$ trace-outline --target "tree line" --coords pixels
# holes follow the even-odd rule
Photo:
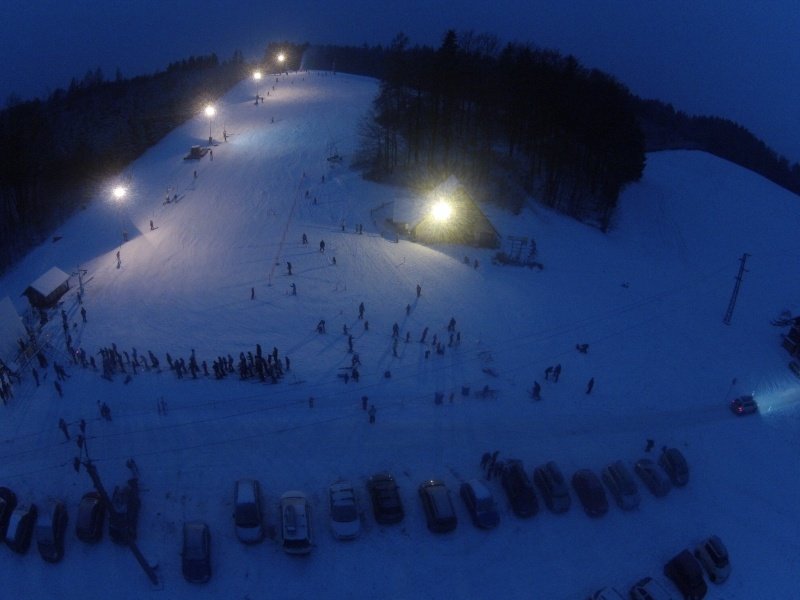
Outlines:
[[[100,69],[90,70],[81,80],[73,79],[67,89],[58,89],[43,100],[20,101],[11,97],[0,115],[0,137],[4,142],[0,147],[0,273],[27,251],[46,238],[50,232],[84,203],[95,185],[117,173],[177,126],[197,115],[203,104],[220,96],[247,75],[246,65],[239,51],[229,60],[221,63],[215,54],[190,58],[172,63],[162,72],[126,79],[118,71],[112,80],[107,80]]]
[[[525,194],[534,194],[547,204],[582,218],[598,217],[599,225],[607,228],[621,188],[640,177],[644,151],[695,149],[706,151],[755,172],[800,195],[800,164],[790,162],[745,128],[729,119],[711,116],[691,116],[661,101],[638,98],[604,72],[584,68],[572,57],[522,44],[501,45],[494,35],[447,32],[440,48],[409,47],[408,39],[400,33],[388,46],[310,46],[305,53],[307,68],[343,71],[381,79],[380,93],[372,116],[364,125],[363,162],[376,178],[404,173],[409,180],[425,180],[419,170],[456,170],[478,188],[493,172],[496,180],[491,187],[516,209]]]
[[[439,48],[409,47],[407,37],[399,34],[387,49],[371,53],[383,56],[382,64],[361,61],[373,70],[381,70],[380,91],[371,117],[363,126],[363,159],[370,174],[380,179],[401,173],[420,181],[453,173],[477,187],[496,190],[493,179],[513,180],[518,193],[502,194],[501,202],[519,210],[525,195],[534,195],[550,207],[608,228],[619,194],[625,185],[640,178],[645,164],[644,141],[628,90],[607,74],[583,68],[574,58],[513,43],[501,48],[495,36],[468,34],[459,35],[448,30]]]

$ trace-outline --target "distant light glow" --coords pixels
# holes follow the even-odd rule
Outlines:
[[[433,205],[431,209],[431,213],[433,217],[436,221],[443,222],[448,220],[452,217],[453,210],[452,206],[447,201],[443,200],[439,200]]]
[[[286,57],[284,53],[282,52],[278,54],[277,58],[280,63],[282,63],[285,61]]]
[[[262,74],[261,71],[257,70],[255,72],[254,70],[253,76],[254,80],[258,81],[262,78]]]
[[[211,118],[216,114],[216,110],[214,106],[212,105],[207,105],[204,110],[205,115],[209,118]]]
[[[112,194],[115,200],[120,201],[123,199],[127,191],[125,187],[121,186],[117,186],[112,189]]]

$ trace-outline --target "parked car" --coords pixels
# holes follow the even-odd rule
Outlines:
[[[532,482],[526,473],[522,461],[518,459],[511,459],[506,462],[505,467],[502,473],[501,483],[506,493],[514,513],[517,517],[528,518],[534,516],[538,511],[538,503]]]
[[[5,537],[6,532],[11,515],[16,507],[17,505],[17,497],[13,491],[6,487],[0,487],[0,537]]]
[[[669,493],[672,487],[670,480],[666,475],[663,470],[659,468],[653,460],[645,458],[636,462],[635,467],[635,471],[652,494],[657,497],[662,497]]]
[[[92,491],[84,494],[80,502],[78,509],[76,523],[76,534],[79,539],[85,542],[91,543],[96,542],[101,539],[103,530],[106,509],[98,492]]]
[[[665,448],[662,453],[659,459],[659,463],[669,477],[673,485],[680,487],[685,486],[689,480],[689,469],[687,461],[681,452],[676,448]]]
[[[574,474],[572,480],[572,485],[587,514],[592,517],[599,517],[605,515],[608,510],[608,503],[605,491],[598,477],[590,469],[581,469]]]
[[[727,580],[731,570],[729,559],[728,551],[718,536],[713,535],[703,541],[695,548],[695,556],[705,569],[710,581],[719,584]]]
[[[201,521],[188,521],[183,524],[183,542],[181,554],[183,576],[190,583],[205,583],[209,581],[212,573],[211,566],[211,541],[209,528],[207,524]]]
[[[114,511],[109,514],[109,536],[115,543],[126,545],[130,541],[136,539],[137,535],[138,518],[141,504],[139,496],[138,479],[132,478],[122,487],[116,485],[111,499]]]
[[[446,533],[455,529],[457,525],[457,518],[448,488],[441,480],[427,480],[420,484],[418,489],[425,513],[428,529],[436,533]]]
[[[490,490],[484,483],[477,479],[473,479],[463,483],[460,487],[460,495],[465,504],[476,527],[487,529],[496,527],[499,522],[499,516],[494,498]]]
[[[733,413],[738,416],[756,413],[758,410],[758,406],[753,396],[751,395],[745,395],[732,400],[730,406]]]
[[[562,473],[557,465],[553,460],[547,463],[538,467],[534,470],[533,481],[539,489],[549,510],[555,513],[562,513],[568,511],[571,505],[571,499],[566,481]]]
[[[64,556],[64,541],[68,520],[68,514],[64,503],[58,499],[50,502],[42,513],[36,527],[36,535],[38,550],[44,560],[52,563],[59,562]]]
[[[313,542],[311,518],[311,509],[305,494],[300,491],[288,491],[281,496],[280,505],[282,540],[282,545],[285,552],[291,554],[307,554],[311,552]]]
[[[7,545],[14,551],[21,554],[25,554],[29,548],[38,513],[38,509],[36,505],[32,503],[27,505],[18,505],[11,514],[6,532],[5,540]]]
[[[595,592],[589,596],[587,600],[625,600],[624,596],[616,588],[610,587],[605,587]]]
[[[795,361],[791,361],[788,366],[789,366],[790,370],[798,377],[800,377],[800,364],[799,364]]]
[[[329,489],[329,503],[331,519],[331,527],[334,537],[341,540],[353,540],[360,534],[360,521],[357,501],[353,487],[347,481],[340,481],[331,485]]]
[[[401,522],[404,517],[404,508],[399,493],[398,488],[392,475],[388,473],[378,473],[369,478],[367,486],[373,508],[375,519],[379,524],[392,524]]]
[[[707,595],[707,586],[703,574],[703,568],[697,560],[689,550],[683,550],[669,561],[664,567],[664,575],[670,579],[682,594],[685,600],[701,600]]]
[[[264,537],[264,531],[260,484],[256,479],[242,479],[235,482],[234,489],[234,521],[236,537],[243,543],[250,544],[261,542]]]
[[[624,510],[632,510],[638,508],[640,501],[640,496],[635,482],[630,472],[622,460],[618,460],[604,468],[602,474],[602,479],[609,491],[619,507]]]
[[[629,593],[631,600],[674,600],[674,598],[658,581],[650,577],[645,577],[632,586]]]

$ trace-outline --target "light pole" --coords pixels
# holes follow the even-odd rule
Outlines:
[[[255,104],[258,105],[259,101],[259,82],[262,78],[262,74],[260,70],[253,71],[253,78],[255,82],[256,93],[255,100]]]
[[[122,212],[121,208],[123,204],[125,197],[127,193],[127,189],[123,185],[118,185],[113,188],[112,193],[113,199],[117,206],[118,213],[118,217],[120,221],[120,227],[122,231],[122,237],[123,243],[127,241],[127,235],[122,224]]]
[[[280,71],[283,71],[283,66],[285,62],[286,58],[286,57],[285,53],[281,52],[277,55],[277,59],[280,66]]]
[[[205,107],[204,112],[207,117],[208,117],[209,121],[209,145],[211,145],[213,141],[212,134],[212,120],[216,113],[216,108],[210,104]]]

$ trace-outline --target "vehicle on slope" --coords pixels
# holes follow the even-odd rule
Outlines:
[[[662,497],[668,494],[672,487],[671,481],[662,469],[660,469],[652,459],[644,458],[636,462],[635,467],[635,471],[652,494],[657,497]]]
[[[572,484],[582,505],[587,515],[591,517],[599,517],[605,515],[608,511],[608,503],[606,495],[600,479],[590,469],[581,469],[574,474],[572,480]]]
[[[418,490],[426,517],[428,529],[435,533],[447,533],[454,530],[457,525],[457,518],[448,487],[440,480],[426,480],[420,484]]]
[[[264,531],[260,484],[256,479],[241,479],[236,481],[234,488],[234,521],[236,537],[244,544],[253,544],[261,542],[264,537]]]
[[[183,524],[183,539],[181,555],[183,576],[189,583],[205,583],[209,581],[212,573],[211,566],[211,541],[209,528],[207,524],[201,521],[188,521]]]
[[[678,589],[686,600],[703,600],[707,593],[707,587],[703,575],[703,569],[701,565],[689,550],[683,550],[669,561],[664,567],[664,575],[668,577]]]
[[[563,513],[569,510],[571,503],[571,498],[568,489],[567,483],[562,473],[557,465],[553,460],[536,468],[533,474],[533,481],[539,489],[543,497],[545,504],[550,511],[556,513]]]
[[[499,522],[499,516],[494,498],[490,490],[484,483],[477,479],[473,479],[463,483],[460,487],[460,495],[471,516],[473,522],[476,527],[484,529],[490,529],[496,527]]]
[[[57,499],[49,502],[45,510],[43,510],[36,527],[36,535],[38,551],[45,561],[53,563],[59,562],[63,558],[64,552],[64,541],[68,520],[68,514],[64,502]]]
[[[502,473],[501,482],[515,515],[522,518],[528,518],[534,516],[538,511],[538,503],[532,482],[526,473],[522,461],[518,459],[509,459],[506,463]]]
[[[401,522],[404,517],[404,509],[396,482],[392,475],[384,472],[375,474],[368,479],[367,486],[373,508],[375,519],[379,524],[395,524]]]
[[[703,567],[708,575],[710,581],[717,584],[723,583],[729,577],[731,569],[728,552],[725,546],[718,536],[712,535],[701,542],[695,549],[695,556]]]
[[[730,406],[731,410],[735,415],[739,416],[751,414],[758,412],[758,407],[757,403],[752,395],[744,395],[732,400]]]
[[[342,540],[351,540],[357,538],[360,532],[360,522],[357,499],[352,485],[345,481],[337,481],[329,487],[329,504],[331,520],[331,529],[335,538]]]
[[[606,486],[620,508],[627,511],[638,508],[640,501],[640,496],[635,482],[630,472],[622,460],[618,460],[604,468],[601,476]]]
[[[689,482],[689,469],[688,464],[684,456],[678,449],[674,448],[664,448],[659,459],[659,463],[669,477],[673,485],[677,487],[683,487]]]

